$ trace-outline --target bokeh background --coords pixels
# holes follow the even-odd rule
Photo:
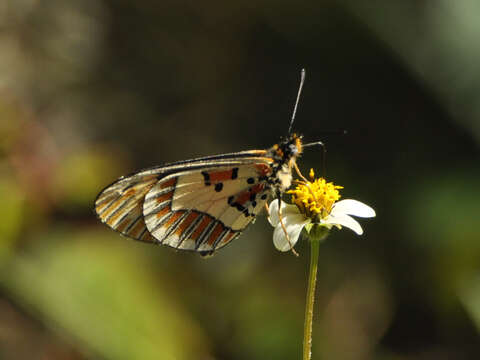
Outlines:
[[[213,154],[268,147],[286,134],[302,66],[307,69],[307,78],[294,129],[308,141],[323,140],[327,145],[327,178],[345,187],[342,194],[374,206],[378,217],[361,222],[366,232],[361,238],[349,231],[333,232],[321,248],[313,347],[313,359],[379,360],[476,359],[480,358],[480,156],[480,4],[477,0],[319,1],[198,2],[181,0],[2,0],[0,10],[0,359],[208,359],[300,359],[309,248],[307,243],[298,244],[299,258],[274,250],[271,227],[262,215],[242,237],[210,259],[127,240],[96,221],[92,208],[96,193],[119,176],[144,167]],[[310,148],[299,162],[304,172],[320,166],[320,151]],[[347,129],[346,136],[327,133]]]

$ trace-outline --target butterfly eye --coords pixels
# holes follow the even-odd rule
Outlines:
[[[298,155],[298,149],[296,145],[292,144],[290,144],[289,147],[289,152],[294,156]]]

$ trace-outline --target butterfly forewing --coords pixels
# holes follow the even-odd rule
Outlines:
[[[95,204],[95,210],[100,220],[115,230],[126,236],[139,240],[150,242],[154,242],[154,239],[147,230],[143,217],[143,199],[150,189],[154,185],[158,182],[158,172],[149,171],[145,174],[140,173],[129,177],[123,178],[106,188],[97,198]]]

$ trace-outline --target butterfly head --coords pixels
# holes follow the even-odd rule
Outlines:
[[[293,159],[299,156],[302,152],[302,137],[294,133],[290,135],[290,136],[279,143],[274,145],[271,150],[273,156],[276,161],[283,163],[289,163]]]

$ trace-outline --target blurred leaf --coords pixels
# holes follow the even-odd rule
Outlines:
[[[480,251],[480,243],[478,239],[477,213],[480,190],[478,186],[480,175],[470,170],[451,172],[445,176],[426,179],[423,183],[418,183],[415,191],[411,191],[405,198],[412,202],[410,206],[409,217],[411,228],[415,234],[414,238],[420,245],[424,245],[434,249],[447,248],[451,251],[462,251],[466,246],[470,249],[475,248]]]
[[[417,184],[417,191],[404,197],[411,201],[409,215],[410,240],[418,251],[425,251],[422,276],[416,277],[419,284],[425,281],[433,281],[434,287],[430,293],[434,302],[442,307],[456,306],[459,286],[477,272],[480,261],[480,248],[478,222],[478,200],[480,196],[478,185],[479,176],[475,172],[467,171],[457,171],[445,176],[428,179],[421,184]],[[428,271],[430,277],[424,277]]]
[[[152,275],[149,264],[127,249],[126,244],[113,240],[106,243],[98,233],[73,234],[66,232],[56,235],[57,241],[40,241],[45,245],[30,253],[18,257],[2,275],[1,282],[12,295],[26,305],[31,311],[39,314],[47,324],[72,337],[103,358],[119,360],[136,359],[198,359],[204,357],[206,352],[205,338],[199,328],[194,324],[175,299],[171,298],[170,294],[163,290],[162,281]]]
[[[8,151],[14,143],[18,136],[20,131],[20,125],[24,117],[20,110],[18,106],[14,106],[9,102],[4,100],[4,94],[2,94],[2,99],[0,99],[0,151]]]
[[[385,280],[380,268],[365,263],[362,267],[357,269],[356,273],[338,284],[338,288],[332,293],[323,309],[319,309],[317,341],[317,347],[321,359],[371,359],[375,349],[391,323],[393,315],[393,300],[390,296]],[[356,354],[353,358],[351,354]]]
[[[91,207],[96,196],[104,187],[115,180],[122,172],[120,163],[117,159],[110,155],[116,153],[115,149],[106,147],[101,149],[86,150],[75,152],[66,156],[58,170],[56,182],[58,190],[62,193],[62,205],[68,208],[79,208],[83,207],[87,208]]]
[[[269,354],[268,358],[277,359],[290,359],[299,357],[301,350],[303,315],[304,311],[303,301],[299,304],[294,301],[298,299],[303,299],[303,292],[297,297],[295,293],[283,294],[279,293],[277,288],[272,287],[272,279],[268,277],[262,277],[251,284],[249,291],[239,298],[233,316],[238,327],[235,343],[238,347],[234,353],[244,354],[243,358],[256,359],[265,358],[265,354]]]
[[[2,202],[2,206],[0,206],[0,217],[3,221],[0,221],[0,261],[11,248],[16,238],[21,230],[23,210],[24,198],[23,194],[14,179],[6,174],[3,174],[0,178],[0,198]]]
[[[476,273],[469,281],[466,281],[460,289],[460,298],[470,315],[476,326],[479,333],[480,333],[480,274]]]

